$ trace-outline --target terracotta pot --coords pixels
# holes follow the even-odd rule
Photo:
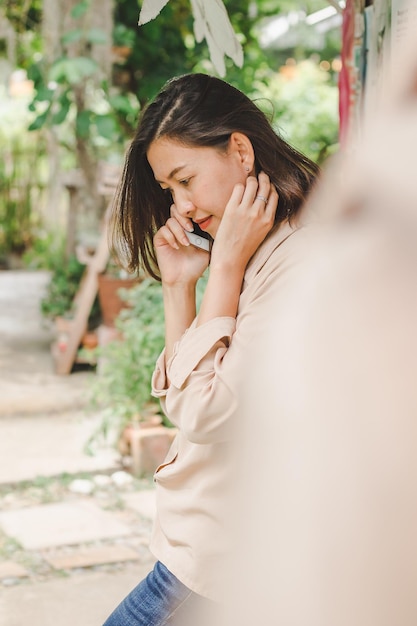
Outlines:
[[[130,278],[125,279],[117,278],[107,274],[100,274],[98,277],[98,294],[103,321],[104,326],[113,327],[115,320],[123,308],[127,308],[127,303],[122,300],[119,295],[120,289],[129,289],[138,284],[138,280]]]
[[[131,460],[131,469],[133,474],[139,477],[152,474],[156,469],[164,460],[175,436],[178,431],[174,428],[169,428],[158,423],[158,419],[153,419],[136,425],[130,425],[126,427],[119,441],[118,449],[123,456],[129,456]]]
[[[97,347],[98,345],[98,338],[97,333],[93,331],[90,331],[85,333],[82,339],[82,346],[87,349],[93,349]]]

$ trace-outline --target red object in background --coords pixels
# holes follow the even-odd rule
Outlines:
[[[339,117],[340,123],[339,136],[340,144],[343,146],[346,142],[350,128],[350,124],[353,117],[353,111],[355,104],[355,96],[354,83],[355,79],[354,60],[355,13],[354,0],[347,0],[345,8],[343,12],[342,35],[342,47],[341,52],[342,68],[339,77]]]

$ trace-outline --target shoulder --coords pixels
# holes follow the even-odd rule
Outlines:
[[[241,299],[242,306],[260,298],[268,298],[270,293],[285,290],[291,283],[294,277],[308,268],[309,262],[315,250],[319,244],[319,230],[315,224],[289,225],[284,228],[279,228],[268,237],[257,252],[246,272]]]
[[[248,266],[245,279],[249,284],[258,275],[270,272],[275,268],[282,268],[286,265],[292,262],[299,261],[304,257],[308,257],[308,249],[313,245],[315,237],[314,233],[315,229],[313,225],[309,224],[286,223],[280,225],[271,232],[260,247]]]

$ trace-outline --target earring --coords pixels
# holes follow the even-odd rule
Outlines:
[[[245,168],[246,173],[247,172],[251,171],[250,170],[250,169],[247,165]]]

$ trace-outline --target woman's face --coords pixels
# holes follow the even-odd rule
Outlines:
[[[201,229],[207,232],[214,238],[216,234],[227,203],[232,193],[235,183],[245,183],[248,173],[241,150],[238,149],[238,144],[231,139],[227,152],[222,152],[212,147],[188,147],[174,140],[162,137],[152,142],[147,153],[148,160],[157,182],[161,187],[171,193],[173,200],[178,211],[182,216],[187,217],[198,223]]]

